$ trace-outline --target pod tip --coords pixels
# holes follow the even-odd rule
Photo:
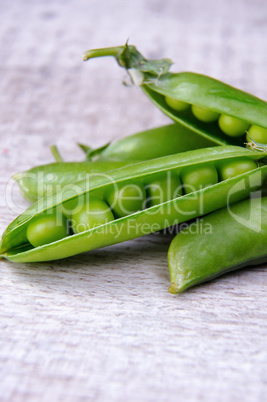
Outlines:
[[[18,181],[23,177],[23,173],[15,173],[17,174],[13,174],[12,177],[13,180]]]
[[[179,291],[175,283],[173,281],[169,287],[168,291],[172,294],[176,294],[180,292]]]

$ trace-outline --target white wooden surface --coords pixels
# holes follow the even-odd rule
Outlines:
[[[172,296],[167,291],[169,280],[166,255],[171,237],[158,234],[50,264],[16,264],[0,261],[0,401],[67,401],[266,401],[267,381],[267,313],[267,272],[264,266],[239,271],[193,289],[180,296]],[[138,89],[122,87],[121,83],[126,74],[111,60],[105,59],[82,63],[82,54],[85,49],[123,44],[128,37],[147,57],[171,57],[175,62],[174,71],[189,70],[211,75],[267,99],[267,6],[265,0],[198,0],[137,0],[133,1],[53,0],[0,0],[0,98],[1,174],[0,227],[1,233],[11,220],[27,206],[10,179],[12,174],[39,164],[53,161],[48,146],[56,142],[67,160],[83,158],[75,144],[79,141],[97,146],[113,138],[120,137],[168,122],[167,118],[154,108]]]

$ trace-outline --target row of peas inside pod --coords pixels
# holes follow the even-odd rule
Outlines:
[[[258,162],[249,158],[244,157],[242,158],[204,163],[198,166],[185,167],[178,173],[174,170],[160,173],[152,174],[140,180],[131,180],[126,183],[113,183],[103,192],[97,190],[90,194],[82,195],[64,203],[55,209],[51,209],[32,220],[28,226],[27,231],[27,237],[29,242],[35,247],[41,246],[61,239],[69,235],[81,233],[90,229],[154,206],[213,185],[217,183],[250,171],[258,168]]]
[[[186,102],[172,98],[168,96],[165,96],[165,100],[166,104],[174,110],[178,112],[191,112],[194,117],[200,121],[204,123],[211,123],[218,122],[218,125],[221,131],[228,136],[233,137],[240,137],[246,135],[246,140],[248,143],[252,141],[256,143],[263,144],[267,144],[267,128],[265,128],[252,124],[248,122],[229,115],[221,114],[210,109],[195,105],[192,105]]]

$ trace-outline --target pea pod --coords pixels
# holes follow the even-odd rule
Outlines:
[[[140,54],[134,46],[124,46],[111,48],[90,50],[84,54],[84,61],[95,57],[110,56],[115,57],[119,64],[129,72],[134,83],[141,86],[144,92],[161,111],[175,121],[183,125],[196,133],[221,145],[226,144],[242,145],[247,142],[245,135],[247,130],[255,125],[264,131],[267,127],[267,102],[224,83],[204,75],[189,72],[173,73],[168,72],[171,64],[170,59],[152,60],[147,60]],[[198,110],[197,114],[194,108]]]
[[[1,256],[15,262],[23,262],[44,261],[58,259],[139,237],[211,212],[226,205],[247,198],[251,191],[261,188],[267,171],[267,166],[257,167],[253,170],[198,190],[161,203],[100,225],[91,229],[40,246],[34,247],[30,244],[27,235],[27,230],[33,221],[44,214],[59,212],[66,203],[71,203],[83,196],[89,196],[96,195],[100,197],[109,189],[116,185],[128,184],[135,181],[142,182],[153,181],[154,177],[167,172],[172,172],[180,176],[189,168],[201,168],[209,163],[219,169],[222,164],[247,158],[258,162],[265,154],[261,152],[253,151],[232,146],[222,146],[190,151],[139,163],[121,168],[104,175],[103,174],[67,187],[61,191],[41,199],[30,207],[21,215],[11,223],[2,236],[0,251]]]
[[[131,161],[127,162],[119,161],[100,161],[88,162],[85,161],[81,162],[57,162],[38,166],[23,172],[15,174],[13,178],[19,186],[22,194],[25,199],[29,201],[34,202],[43,197],[60,190],[67,185],[83,180],[90,174],[94,174],[113,170],[131,164]]]
[[[195,149],[204,148],[217,145],[214,141],[199,136],[179,123],[169,125],[155,128],[128,136],[112,143],[103,150],[98,156],[98,160],[119,161],[140,161],[147,160],[169,155],[187,151]]]
[[[59,190],[67,184],[75,183],[86,178],[88,174],[113,170],[139,161],[157,158],[163,156],[200,148],[208,147],[216,145],[211,141],[200,137],[193,132],[178,124],[173,124],[165,126],[159,127],[141,132],[127,137],[110,144],[98,151],[97,160],[85,162],[58,162],[50,164],[38,166],[12,176],[17,182],[24,198],[32,202],[46,195]],[[90,152],[90,159],[92,155],[94,150]],[[88,147],[83,147],[85,152]]]
[[[193,286],[212,279],[228,272],[251,265],[259,264],[267,261],[267,197],[260,198],[252,198],[212,213],[206,216],[199,221],[184,229],[174,238],[169,248],[168,257],[170,273],[171,285],[169,289],[170,293],[180,293]]]

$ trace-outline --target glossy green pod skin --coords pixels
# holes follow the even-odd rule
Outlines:
[[[38,166],[13,176],[20,188],[23,197],[30,202],[34,202],[43,197],[60,189],[69,184],[75,183],[86,178],[90,174],[105,172],[138,162],[187,151],[216,145],[211,141],[201,137],[184,127],[178,124],[173,124],[165,126],[159,127],[134,134],[114,142],[105,147],[97,156],[98,159],[93,161],[73,162],[59,162]]]
[[[200,219],[198,227],[194,222],[195,227],[191,231],[190,226],[181,231],[173,240],[169,248],[168,257],[171,284],[169,290],[173,294],[180,293],[193,286],[213,279],[228,272],[244,267],[261,263],[267,261],[267,197],[251,198],[236,204],[232,205],[212,213]]]
[[[93,177],[88,181],[82,181],[73,186],[68,186],[60,192],[41,199],[30,207],[10,224],[2,236],[0,251],[1,256],[15,262],[24,262],[45,261],[63,258],[98,248],[136,238],[197,217],[221,208],[230,203],[236,202],[248,198],[251,192],[262,187],[267,171],[267,166],[262,166],[251,171],[188,194],[137,212],[122,218],[117,219],[94,228],[39,247],[33,248],[28,242],[26,234],[29,223],[38,216],[45,212],[61,208],[63,202],[75,200],[78,196],[105,193],[108,187],[117,184],[126,184],[138,181],[144,182],[160,173],[172,171],[179,175],[186,167],[205,165],[209,162],[219,166],[223,162],[247,158],[257,161],[265,157],[265,153],[230,146],[199,149],[138,163],[115,170],[105,175],[101,174]]]
[[[118,161],[140,161],[152,159],[200,148],[204,148],[217,145],[214,141],[199,136],[194,132],[179,123],[155,128],[131,135],[109,144],[99,155],[99,160]]]
[[[13,178],[18,184],[22,194],[25,199],[31,202],[34,202],[43,197],[60,190],[67,185],[83,180],[85,180],[88,175],[105,172],[129,165],[131,161],[126,162],[120,161],[97,161],[89,162],[84,161],[82,162],[57,162],[49,164],[37,166],[24,172],[18,173],[13,176]]]
[[[103,49],[89,50],[84,55],[84,61],[95,57],[110,56],[115,57],[119,64],[129,72],[134,83],[141,86],[144,92],[161,111],[175,121],[187,127],[196,133],[221,145],[226,144],[242,145],[246,142],[245,133],[242,138],[235,138],[225,135],[219,128],[217,122],[207,124],[200,121],[194,117],[191,111],[177,112],[167,105],[165,100],[165,96],[194,105],[209,109],[220,114],[224,114],[230,116],[243,120],[251,124],[267,128],[267,102],[238,89],[212,78],[199,74],[189,72],[179,73],[172,73],[168,72],[171,62],[169,59],[154,60],[147,60],[140,54],[134,46],[126,46]]]

